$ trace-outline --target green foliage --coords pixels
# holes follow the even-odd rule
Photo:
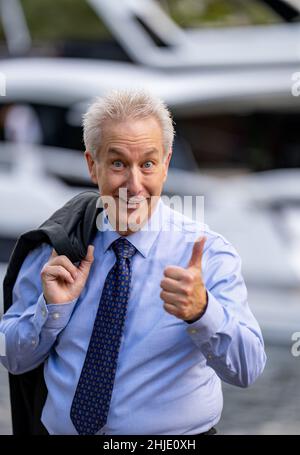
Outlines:
[[[104,25],[85,0],[21,0],[23,6],[28,24],[33,40],[78,39],[100,39],[107,36],[108,33]]]
[[[50,41],[74,39],[79,40],[90,40],[106,38],[111,34],[100,19],[85,0],[20,0],[22,4],[33,41]],[[228,26],[252,24],[259,24],[276,22],[278,18],[270,9],[256,0],[157,0],[166,10],[177,23],[184,27],[209,26]],[[4,36],[0,21],[0,40],[4,40]]]
[[[226,26],[250,25],[267,24],[277,22],[279,19],[275,13],[269,8],[258,1],[240,0],[158,0],[159,2],[177,23],[183,27]]]

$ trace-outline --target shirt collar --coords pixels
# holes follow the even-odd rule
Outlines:
[[[164,205],[160,197],[152,215],[141,229],[125,237],[144,257],[147,257],[162,227],[163,221],[163,209]],[[102,239],[103,251],[106,252],[113,242],[122,236],[118,232],[114,231],[104,210],[100,215],[100,224],[101,228],[100,230]]]

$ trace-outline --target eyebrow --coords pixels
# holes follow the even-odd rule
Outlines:
[[[119,150],[114,148],[110,148],[107,153],[110,154],[112,154],[120,156],[126,156],[127,154]],[[143,157],[155,154],[159,154],[158,150],[155,148],[154,148],[150,150],[144,153],[143,152]]]

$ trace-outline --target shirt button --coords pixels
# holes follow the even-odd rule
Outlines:
[[[58,319],[60,318],[60,314],[56,312],[53,314],[53,319],[57,320]]]
[[[32,340],[31,343],[32,345],[36,345],[36,341],[34,340]]]
[[[43,308],[42,311],[42,316],[45,317],[46,317],[47,313],[46,309]]]
[[[193,334],[197,333],[197,329],[191,329],[188,331],[192,334]]]
[[[208,354],[207,358],[210,359],[212,359],[212,355],[210,354]]]

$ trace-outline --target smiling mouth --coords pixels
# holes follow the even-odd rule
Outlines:
[[[122,200],[122,203],[126,204],[128,208],[136,208],[138,207],[148,199],[145,197],[133,197],[128,199],[124,199],[118,196],[115,198],[120,199],[121,202]]]

